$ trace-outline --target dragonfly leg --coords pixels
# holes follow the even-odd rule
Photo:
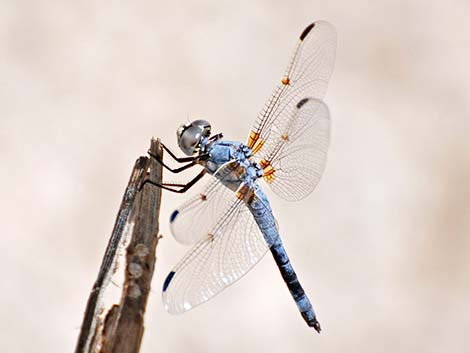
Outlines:
[[[223,138],[223,134],[221,133],[214,135],[208,139],[210,140],[208,141],[215,141],[219,139]]]
[[[171,172],[176,174],[181,172],[196,165],[198,161],[193,161],[181,167],[177,168],[172,168],[168,166],[161,160],[155,155],[148,151],[148,154],[153,158],[166,169]]]
[[[194,178],[187,183],[185,184],[164,183],[160,184],[153,181],[149,179],[144,180],[140,187],[139,186],[139,190],[140,192],[145,184],[149,184],[172,192],[179,193],[184,193],[188,190],[194,185],[205,175],[206,171],[204,168],[195,178]],[[173,187],[180,187],[180,189],[172,188]]]
[[[149,150],[148,154],[164,167],[164,168],[173,173],[178,173],[196,165],[199,160],[203,159],[208,156],[208,154],[204,154],[192,157],[178,158],[162,143],[163,148],[178,162],[181,163],[191,162],[186,165],[179,168],[172,168],[165,164],[162,159],[161,159]]]
[[[195,156],[187,157],[178,157],[167,147],[162,143],[161,144],[161,145],[166,152],[176,161],[179,163],[182,163],[195,161],[203,158],[208,156],[208,153],[200,154]],[[158,160],[158,158],[150,153],[149,152],[150,155]]]

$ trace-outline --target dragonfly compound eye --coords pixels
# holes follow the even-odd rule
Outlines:
[[[201,119],[197,120],[196,120],[191,123],[194,126],[199,126],[197,127],[201,128],[201,132],[203,136],[204,137],[208,138],[210,136],[211,132],[211,126],[209,122],[205,120]]]
[[[179,127],[177,131],[177,136],[178,144],[181,149],[186,155],[190,156],[195,154],[198,150],[200,146],[202,139],[210,136],[211,127],[208,121],[202,120],[196,120],[192,122],[184,124]]]

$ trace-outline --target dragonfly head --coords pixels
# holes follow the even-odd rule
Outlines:
[[[186,155],[191,156],[198,152],[200,150],[201,144],[204,138],[208,138],[211,133],[211,126],[209,122],[205,120],[200,119],[194,121],[183,124],[178,128],[177,133],[177,138],[178,144],[181,149]]]

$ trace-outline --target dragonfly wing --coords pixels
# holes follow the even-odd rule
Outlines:
[[[336,31],[332,25],[324,21],[317,21],[305,28],[300,37],[292,58],[288,66],[284,77],[259,115],[250,134],[247,144],[255,154],[262,150],[270,136],[273,124],[281,122],[290,118],[297,105],[303,98],[312,97],[323,100],[334,65],[336,46]]]
[[[320,180],[325,168],[330,137],[330,121],[328,108],[322,101],[314,98],[305,98],[298,103],[288,119],[276,122],[271,129],[271,135],[264,148],[265,156],[259,163],[263,168],[265,181],[278,196],[290,201],[300,200],[312,192]]]
[[[269,248],[262,235],[260,230],[251,213],[243,201],[237,197],[233,192],[230,205],[206,234],[205,238],[196,243],[193,247],[176,266],[170,273],[165,281],[163,288],[163,301],[167,311],[174,314],[182,313],[206,301],[240,278],[254,266],[263,256]]]
[[[236,162],[232,161],[225,164],[217,170],[212,177],[212,180],[208,183],[203,192],[191,198],[172,213],[170,217],[170,226],[172,234],[178,242],[188,245],[192,245],[205,237],[215,224],[231,205],[233,198],[234,192],[222,184],[220,180],[231,176],[236,166]]]

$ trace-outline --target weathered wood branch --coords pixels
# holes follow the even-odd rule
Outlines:
[[[139,188],[143,181],[148,178],[158,183],[162,183],[162,166],[152,158],[140,157],[135,164],[119,210],[112,234],[105,252],[98,276],[89,297],[75,353],[89,353],[93,352],[106,353],[135,353],[139,351],[144,330],[144,315],[156,259],[156,247],[158,243],[159,215],[161,199],[161,189],[146,184],[139,193]],[[119,253],[130,234],[130,240],[126,250],[126,260],[125,279],[122,288],[120,304],[114,306],[103,316],[102,297],[116,269]],[[162,158],[163,153],[159,140],[152,139],[150,148],[153,154]]]

